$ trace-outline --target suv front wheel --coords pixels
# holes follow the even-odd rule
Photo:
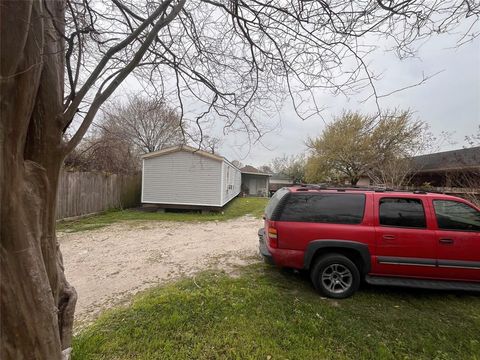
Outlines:
[[[327,297],[340,299],[349,297],[359,288],[360,282],[360,273],[357,267],[351,260],[344,256],[339,254],[330,254],[323,256],[317,260],[311,272],[311,279],[316,290]]]

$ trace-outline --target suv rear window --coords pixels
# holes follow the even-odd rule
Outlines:
[[[289,191],[288,188],[282,188],[278,190],[274,193],[274,194],[269,201],[265,210],[265,215],[267,219],[271,219],[272,215],[280,201]]]
[[[286,201],[279,219],[280,221],[303,222],[336,223],[334,224],[358,224],[362,222],[365,204],[365,194],[359,194],[292,194]]]

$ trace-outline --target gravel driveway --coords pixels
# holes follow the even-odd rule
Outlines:
[[[101,229],[75,233],[59,233],[58,237],[61,245],[67,278],[76,289],[78,293],[76,316],[77,323],[87,323],[94,319],[103,310],[128,300],[130,295],[147,288],[156,285],[210,268],[231,270],[236,266],[255,261],[258,257],[258,244],[257,231],[262,225],[262,221],[256,218],[247,216],[227,221],[194,223],[176,222],[125,222],[109,226]]]

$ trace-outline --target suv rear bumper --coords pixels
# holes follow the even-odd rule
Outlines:
[[[265,241],[265,232],[264,228],[260,228],[258,232],[259,242],[259,249],[260,253],[263,257],[265,262],[269,264],[274,265],[275,263],[272,256],[267,247]]]

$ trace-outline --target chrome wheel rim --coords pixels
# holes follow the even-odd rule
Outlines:
[[[348,291],[352,285],[353,281],[353,277],[351,271],[345,266],[341,264],[331,264],[324,269],[321,275],[321,280],[324,287],[329,291],[333,293],[338,294]]]

